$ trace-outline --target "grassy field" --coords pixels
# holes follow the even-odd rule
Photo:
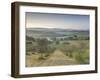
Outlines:
[[[50,46],[56,47],[55,51],[51,53],[44,53],[40,54],[42,53],[36,53],[38,52],[35,53],[31,51],[30,54],[29,53],[26,57],[26,65],[27,67],[38,66],[49,66],[64,65],[68,65],[83,64],[89,64],[89,43],[88,45],[89,41],[90,40],[80,40],[82,41],[78,40],[74,40],[70,41],[66,41],[67,44],[66,45],[64,40],[64,43],[60,44],[54,44],[54,43]]]
[[[74,65],[85,64],[89,64],[89,36],[88,31],[72,31],[70,32],[69,30],[69,33],[63,30],[64,31],[56,30],[57,31],[53,30],[49,30],[47,31],[48,35],[44,30],[39,29],[39,30],[38,32],[36,28],[35,35],[35,36],[37,35],[38,37],[34,37],[32,33],[33,32],[35,31],[30,31],[29,31],[27,35],[29,36],[26,36],[26,67],[43,66],[50,66],[67,65]],[[40,30],[41,34],[39,32]],[[49,33],[53,32],[52,33],[52,34]],[[45,33],[45,38],[44,36]],[[30,32],[30,35],[29,33]]]
[[[40,55],[38,54],[33,54],[30,56],[26,56],[27,60],[26,64],[28,64],[25,66],[31,67],[35,66],[33,67],[40,66],[54,66],[65,65],[69,65],[80,64],[73,58],[71,58],[62,53],[60,50],[55,50],[55,52],[50,55],[49,56],[44,58],[45,59],[39,59]]]

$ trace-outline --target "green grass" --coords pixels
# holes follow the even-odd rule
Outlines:
[[[76,62],[79,62],[81,64],[88,64],[89,62],[89,41],[87,40],[82,40],[84,41],[78,40],[80,41],[75,40],[77,41],[73,40],[75,41],[70,41],[70,44],[65,44],[59,45],[59,48],[65,55],[71,57],[69,58],[74,58],[74,59],[78,61]]]
[[[49,59],[47,58],[55,52],[55,50],[60,50],[62,53],[63,54],[70,58],[74,59],[75,60],[80,64],[88,64],[89,62],[89,40],[62,40],[64,41],[59,41],[59,43],[57,42],[56,41],[48,45],[50,47],[47,48],[45,53],[42,53],[38,52],[40,53],[32,51],[31,48],[34,48],[34,46],[35,45],[36,47],[35,43],[36,44],[35,42],[34,44],[34,45],[30,45],[26,45],[28,46],[25,48],[30,49],[29,51],[33,53],[37,53],[38,58],[36,59],[37,61],[36,62],[40,61],[40,63],[42,59],[43,60]],[[28,50],[26,51],[28,54]],[[30,53],[29,57],[31,55]]]

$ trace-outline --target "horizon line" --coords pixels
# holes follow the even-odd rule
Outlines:
[[[50,27],[45,28],[37,27],[39,28],[35,27],[34,28],[32,27],[25,27],[28,28],[37,29],[35,28],[40,29],[65,29],[76,30],[90,30],[88,29],[78,29],[66,28],[50,28],[52,27],[48,28]]]

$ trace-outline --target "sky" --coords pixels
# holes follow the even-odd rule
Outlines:
[[[25,16],[26,24],[26,28],[59,28],[68,29],[83,30],[89,30],[90,22],[90,16],[88,15],[81,15],[77,14],[79,15],[75,14],[62,14],[48,13],[38,13],[30,12],[26,12]]]

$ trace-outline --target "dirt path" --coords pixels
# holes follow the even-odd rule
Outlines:
[[[78,63],[74,60],[70,58],[63,54],[60,50],[56,50],[48,59],[38,65],[43,66],[51,66],[64,65],[71,65],[76,64]]]

